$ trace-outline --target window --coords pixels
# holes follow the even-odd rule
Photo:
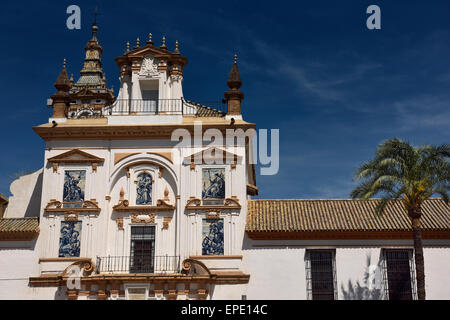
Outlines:
[[[65,170],[64,183],[63,197],[64,207],[81,207],[82,203],[85,199],[86,172],[85,170]]]
[[[308,299],[317,300],[334,300],[337,294],[335,280],[335,263],[334,259],[335,253],[333,250],[306,250],[306,261],[307,287]]]
[[[202,239],[203,237],[202,246],[202,255],[224,255],[224,226],[223,219],[204,219],[202,227]]]
[[[151,205],[152,203],[152,177],[149,173],[145,172],[138,175],[136,185],[136,205]]]
[[[130,273],[154,273],[154,263],[155,241],[155,226],[132,226],[131,229],[131,237],[130,260]]]
[[[80,257],[80,246],[82,221],[62,221],[60,230],[59,253],[58,257]]]
[[[413,288],[414,288],[413,284],[414,270],[410,267],[413,265],[412,260],[412,250],[388,249],[390,250],[384,250],[384,255],[385,275],[387,279],[387,287],[385,284],[385,295],[391,300],[412,300],[414,296]]]

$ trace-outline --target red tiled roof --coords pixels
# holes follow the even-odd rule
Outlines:
[[[403,231],[412,231],[411,222],[400,200],[393,201],[388,206],[384,214],[380,216],[376,215],[375,208],[379,199],[361,200],[344,199],[340,200],[331,199],[321,200],[249,200],[246,227],[247,233],[257,233],[262,232],[266,233],[333,232],[353,232],[376,231],[380,232]],[[450,232],[450,208],[442,199],[432,199],[425,201],[422,210],[422,230],[427,231],[445,231]]]
[[[0,240],[30,240],[35,238],[39,233],[39,223],[37,217],[33,217],[31,218],[4,218],[0,219]]]

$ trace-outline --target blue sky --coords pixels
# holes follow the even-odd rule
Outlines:
[[[346,198],[354,185],[352,174],[358,165],[372,156],[378,144],[388,138],[399,137],[415,144],[439,144],[449,142],[450,130],[450,3],[446,1],[367,1],[359,0],[276,1],[230,1],[210,1],[99,1],[99,39],[104,49],[103,64],[109,85],[119,88],[118,69],[113,59],[122,54],[128,40],[133,46],[138,36],[143,44],[150,31],[156,44],[160,44],[162,36],[166,35],[168,48],[173,51],[175,40],[180,41],[180,50],[189,60],[184,76],[184,94],[187,99],[201,102],[222,99],[233,56],[237,52],[245,96],[243,111],[246,120],[257,124],[257,128],[280,129],[280,170],[277,176],[257,176],[261,198]],[[95,1],[48,1],[28,2],[9,1],[3,3],[0,18],[2,72],[0,76],[0,86],[2,94],[0,129],[3,145],[0,161],[0,193],[9,194],[9,184],[17,174],[40,169],[44,160],[44,142],[32,131],[32,126],[47,122],[50,112],[45,105],[46,99],[55,91],[53,84],[60,71],[63,58],[68,60],[68,71],[78,78],[84,56],[84,46],[89,38]],[[66,7],[72,4],[79,5],[82,12],[82,30],[67,30],[66,25]],[[366,29],[366,7],[375,3],[381,7],[381,30]]]

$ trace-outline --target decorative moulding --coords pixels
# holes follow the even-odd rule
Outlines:
[[[171,222],[172,218],[170,217],[164,217],[163,222],[163,228],[161,228],[167,230],[169,227],[169,223]]]
[[[155,223],[155,214],[151,213],[153,214],[133,214],[131,215],[131,219],[132,223]]]
[[[175,210],[175,206],[168,204],[163,200],[159,199],[161,200],[157,200],[157,205],[155,206],[129,206],[129,201],[127,200],[120,200],[118,204],[114,206],[113,205],[113,210],[120,212],[131,212],[135,211],[142,212],[164,212],[171,211]]]
[[[223,210],[241,209],[241,205],[239,204],[239,200],[235,197],[225,199],[224,204],[218,205],[202,205],[202,201],[199,199],[191,197],[191,199],[187,201],[186,208],[186,210],[211,210],[213,211],[222,209]]]
[[[48,213],[52,212],[53,213],[67,213],[78,212],[76,213],[83,212],[99,212],[102,210],[101,209],[95,199],[93,199],[82,202],[80,207],[64,207],[64,204],[69,204],[73,205],[73,203],[63,202],[58,201],[54,199],[51,199],[49,203],[47,205],[44,210],[44,212]]]
[[[190,169],[194,170],[196,164],[230,164],[232,169],[235,169],[237,164],[243,157],[237,155],[215,147],[209,148],[191,155],[184,158],[184,164],[190,164]]]
[[[79,213],[78,212],[74,212],[72,211],[70,212],[65,212],[65,220],[68,221],[78,221],[79,217]]]
[[[147,152],[147,154],[151,154],[158,155],[166,159],[171,163],[173,164],[173,157],[172,152]]]
[[[99,163],[103,163],[104,159],[85,152],[78,149],[73,149],[73,150],[66,152],[48,159],[48,163],[52,163],[54,173],[57,172],[60,163],[73,163],[77,164],[84,163],[90,163],[94,172],[97,171],[97,167]]]
[[[123,217],[120,217],[116,219],[116,223],[117,223],[118,230],[124,230],[123,223]]]
[[[210,211],[206,212],[206,218],[211,219],[219,219],[220,217],[220,211],[218,210],[216,211]]]
[[[139,154],[140,153],[115,153],[114,156],[114,165],[115,165],[122,160],[128,157]]]
[[[188,130],[193,136],[194,132],[194,124],[169,125],[165,126],[143,125],[132,128],[126,126],[120,125],[83,126],[74,126],[54,127],[46,124],[39,126],[33,127],[33,130],[42,138],[46,141],[53,140],[99,140],[111,138],[118,140],[129,140],[138,139],[151,140],[170,139],[174,130],[179,128]],[[203,133],[208,129],[212,128],[220,130],[225,137],[226,131],[229,127],[229,121],[223,121],[223,123],[204,123],[202,129]],[[235,129],[242,129],[244,130],[256,128],[255,124],[247,123],[234,124]]]
[[[258,187],[252,184],[247,184],[246,188],[247,192],[247,195],[253,196],[257,196],[258,194]]]

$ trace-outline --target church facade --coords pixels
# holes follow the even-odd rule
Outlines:
[[[188,60],[180,53],[178,42],[170,52],[164,38],[160,46],[155,45],[150,34],[145,44],[128,45],[124,54],[116,59],[120,75],[120,88],[117,96],[108,88],[101,61],[102,47],[97,37],[98,27],[94,24],[79,79],[69,78],[65,63],[54,85],[57,91],[51,98],[53,114],[47,123],[32,128],[45,142],[43,168],[11,183],[11,196],[0,224],[0,269],[4,279],[0,280],[0,299],[9,299],[297,299],[416,299],[412,235],[410,223],[400,204],[393,203],[384,217],[375,216],[375,200],[251,200],[258,192],[251,150],[256,125],[243,120],[241,110],[244,96],[236,57],[232,65],[225,94],[226,112],[186,100],[182,90],[183,72]],[[450,299],[450,275],[446,271],[450,263],[450,210],[442,200],[432,199],[424,207],[423,229],[427,298]],[[230,136],[232,142],[212,145],[208,136]]]

